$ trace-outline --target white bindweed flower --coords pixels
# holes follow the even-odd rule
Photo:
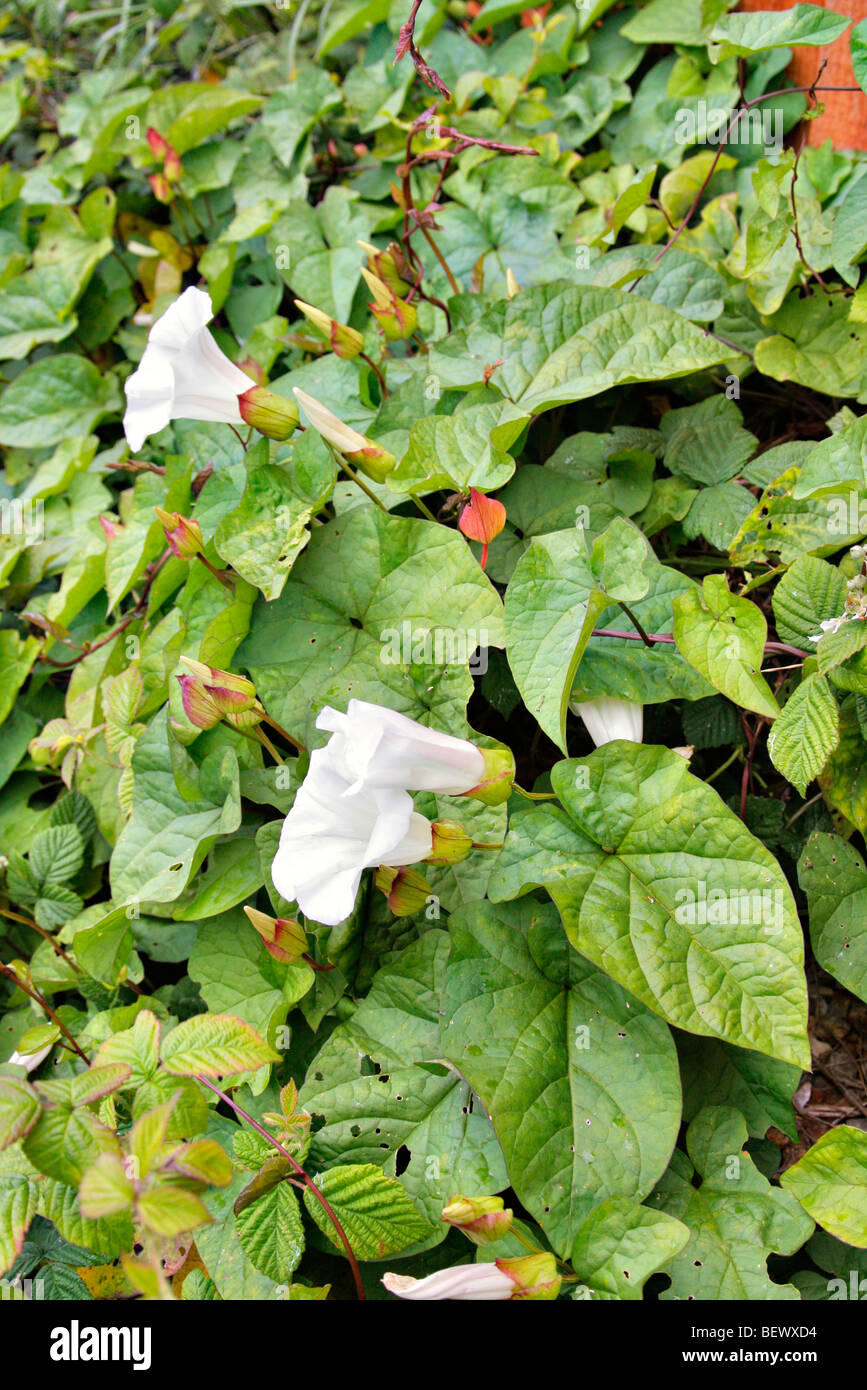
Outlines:
[[[333,926],[350,916],[364,869],[381,866],[403,866],[421,861],[432,851],[431,823],[414,811],[411,797],[405,789],[361,787],[353,792],[325,748],[312,752],[309,770],[283,826],[279,846],[270,870],[277,891],[288,901],[296,901],[301,911],[314,921]]]
[[[483,751],[469,741],[430,729],[393,710],[352,698],[345,714],[326,705],[317,718],[317,728],[333,732],[328,747],[329,758],[348,778],[347,796],[356,793],[361,786],[435,792],[456,796],[468,792],[483,780],[486,766]]]
[[[581,718],[596,746],[617,740],[626,740],[641,743],[643,733],[643,704],[614,697],[601,697],[593,700],[571,703],[570,709]]]
[[[235,425],[250,424],[274,439],[286,439],[298,422],[297,408],[289,401],[260,386],[222,352],[207,327],[213,316],[211,297],[205,291],[188,287],[152,327],[139,367],[125,383],[127,406],[123,423],[127,441],[134,452],[140,449],[146,438],[167,426],[174,419],[202,420]]]
[[[502,1301],[511,1299],[515,1291],[514,1281],[499,1269],[496,1263],[478,1263],[442,1269],[421,1279],[388,1272],[382,1278],[382,1283],[388,1291],[404,1299],[424,1301],[437,1300],[481,1301]]]

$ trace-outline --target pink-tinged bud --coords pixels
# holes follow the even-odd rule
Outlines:
[[[274,918],[246,905],[244,910],[251,924],[258,933],[270,955],[276,960],[282,962],[293,962],[299,960],[309,949],[308,937],[300,924],[292,919]]]
[[[433,890],[424,878],[415,871],[407,867],[394,868],[382,865],[377,871],[375,877],[375,885],[385,896],[392,912],[399,917],[410,916],[421,910],[433,894]]]
[[[204,687],[223,714],[237,713],[253,708],[256,703],[256,690],[254,684],[249,679],[218,668],[214,668],[183,655],[180,660],[189,668],[191,673]]]
[[[473,841],[462,826],[458,822],[450,820],[441,820],[431,824],[432,838],[432,850],[425,862],[435,864],[459,863],[466,859],[472,850]]]
[[[153,127],[149,127],[146,132],[146,139],[150,149],[155,158],[159,158],[164,159],[168,153],[172,148],[167,140]]]
[[[173,146],[153,127],[149,127],[146,133],[147,142],[154,157],[163,160],[163,174],[169,183],[177,182],[182,174],[182,167],[179,155]]]
[[[468,538],[482,543],[481,567],[485,569],[490,541],[502,532],[506,521],[506,510],[502,503],[481,493],[476,488],[470,488],[470,501],[464,507],[458,522],[459,529]]]
[[[413,304],[402,299],[392,291],[386,283],[362,266],[361,273],[374,296],[374,302],[369,306],[380,324],[387,339],[393,341],[409,338],[417,328],[417,312]]]
[[[100,515],[99,520],[107,540],[109,543],[125,529],[113,518],[107,517]]]
[[[297,427],[299,420],[298,408],[292,401],[262,386],[255,386],[238,395],[238,404],[243,420],[267,437],[279,441],[283,441],[289,438]]]
[[[442,1220],[462,1231],[475,1245],[487,1245],[502,1239],[512,1225],[513,1215],[512,1209],[504,1209],[503,1198],[496,1196],[469,1198],[459,1195],[453,1197],[442,1212]]]
[[[263,387],[267,386],[267,377],[259,362],[258,362],[249,355],[236,364],[243,372],[254,380],[258,386]]]
[[[210,695],[195,677],[185,674],[177,677],[181,688],[183,708],[190,722],[198,729],[207,730],[216,726],[221,720],[223,716]]]
[[[316,327],[328,338],[332,349],[338,357],[345,359],[353,359],[363,350],[364,340],[361,333],[336,321],[322,311],[296,298],[295,305],[305,316]]]
[[[489,805],[494,806],[507,801],[512,792],[516,769],[514,757],[510,749],[504,748],[480,749],[485,762],[485,774],[478,784],[463,794]]]
[[[183,170],[180,158],[176,150],[170,146],[166,155],[164,164],[163,171],[167,179],[170,184],[178,182],[182,176]]]
[[[562,1280],[557,1271],[555,1256],[548,1252],[541,1252],[537,1254],[514,1258],[502,1258],[495,1261],[496,1267],[514,1282],[515,1290],[512,1294],[513,1300],[532,1300],[553,1301],[559,1296]]]
[[[163,172],[157,172],[148,176],[148,181],[158,202],[165,204],[170,204],[173,200],[174,196],[168,180]]]
[[[163,528],[169,547],[176,558],[191,560],[198,554],[202,553],[204,548],[201,530],[197,522],[185,517],[179,513],[170,513],[160,507],[154,507],[155,512]]]

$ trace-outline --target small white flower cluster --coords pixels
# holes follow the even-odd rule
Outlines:
[[[821,631],[814,635],[810,635],[809,640],[818,643],[824,634],[836,632],[850,621],[864,621],[867,617],[867,576],[862,569],[859,573],[847,581],[847,592],[843,613],[833,618],[824,620],[820,624]],[[855,560],[863,564],[867,556],[867,545],[857,544],[850,547],[850,553]]]
[[[335,925],[351,915],[363,869],[384,866],[397,867],[420,862],[432,852],[431,822],[414,811],[410,790],[461,796],[475,789],[484,779],[487,765],[484,753],[469,741],[431,730],[390,709],[352,699],[345,714],[326,706],[318,716],[317,727],[333,734],[326,746],[311,753],[309,770],[286,819],[271,870],[274,886],[287,901],[295,901],[306,916],[325,925]]]

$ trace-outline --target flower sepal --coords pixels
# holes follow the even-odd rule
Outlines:
[[[512,1224],[513,1214],[512,1209],[505,1209],[503,1199],[497,1196],[486,1196],[473,1198],[456,1194],[442,1211],[442,1221],[462,1231],[465,1236],[476,1245],[485,1245],[497,1242],[507,1234]]]
[[[432,823],[432,850],[425,862],[440,865],[461,862],[467,858],[472,850],[473,842],[462,825],[452,820],[442,820]]]
[[[307,935],[299,923],[292,919],[280,918],[272,918],[267,914],[245,905],[244,911],[249,921],[260,937],[272,958],[280,962],[296,962],[309,951],[309,943]]]
[[[484,758],[485,774],[478,784],[463,794],[491,806],[501,805],[511,796],[516,770],[514,756],[509,749],[501,747],[490,749],[478,749]]]
[[[238,404],[242,420],[267,437],[276,441],[284,441],[292,435],[299,422],[299,411],[295,403],[263,386],[254,386],[238,395]]]

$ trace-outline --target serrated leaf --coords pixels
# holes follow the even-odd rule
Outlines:
[[[132,1027],[116,1032],[102,1043],[94,1057],[94,1067],[119,1062],[126,1064],[130,1070],[125,1086],[140,1086],[156,1072],[159,1062],[159,1048],[161,1025],[153,1012],[144,1008],[139,1012]]]
[[[12,1174],[0,1176],[0,1274],[5,1274],[14,1262],[22,1247],[25,1234],[36,1209],[36,1188],[24,1177]]]
[[[815,832],[807,841],[798,864],[798,880],[808,898],[810,939],[818,963],[849,990],[867,1003],[867,869],[856,847],[837,836]]]
[[[87,1169],[96,1159],[101,1152],[117,1153],[118,1142],[115,1134],[104,1126],[91,1111],[85,1108],[72,1109],[65,1105],[60,1104],[44,1111],[24,1142],[24,1153],[41,1172],[63,1184],[76,1187]]]
[[[134,1236],[132,1224],[126,1215],[92,1220],[84,1216],[80,1209],[76,1187],[45,1178],[38,1185],[38,1211],[54,1224],[65,1240],[83,1246],[99,1255],[113,1258],[132,1247]]]
[[[29,855],[30,865],[40,882],[41,896],[50,897],[44,890],[64,883],[75,876],[83,864],[84,847],[81,835],[73,824],[48,828],[36,836],[31,845]]]
[[[806,677],[787,701],[780,716],[775,722],[768,736],[768,751],[775,766],[804,797],[807,786],[821,771],[839,741],[840,732],[839,709],[826,677],[815,673]]]
[[[803,556],[795,561],[781,578],[774,592],[772,601],[778,634],[781,640],[811,652],[815,645],[809,639],[821,632],[821,623],[842,614],[846,595],[845,579],[838,569],[817,557]]]
[[[354,1254],[360,1260],[378,1260],[397,1253],[429,1234],[429,1223],[420,1215],[400,1184],[372,1164],[341,1164],[314,1176],[314,1180],[341,1223]],[[342,1252],[343,1246],[321,1204],[306,1187],[303,1200],[308,1213],[334,1246]]]
[[[552,786],[563,807],[549,805],[514,815],[488,890],[493,901],[504,901],[542,885],[554,899],[573,945],[657,1013],[681,1028],[808,1066],[802,934],[790,888],[776,860],[708,786],[691,775],[683,758],[667,749],[617,741],[598,748],[586,759],[561,762],[551,771]]]
[[[280,1061],[280,1055],[273,1051],[251,1027],[232,1015],[199,1014],[181,1023],[164,1037],[161,1050],[162,1065],[171,1075],[192,1076],[199,1074],[214,1077],[255,1069],[269,1062]]]
[[[139,1218],[144,1226],[153,1233],[170,1239],[209,1223],[212,1219],[202,1201],[197,1195],[182,1188],[165,1182],[158,1182],[138,1195],[136,1206]]]
[[[135,1191],[119,1154],[107,1153],[101,1155],[82,1177],[78,1193],[81,1212],[84,1217],[93,1220],[129,1212],[133,1204]]]
[[[21,1140],[32,1128],[39,1116],[41,1109],[41,1105],[38,1095],[26,1081],[8,1077],[0,1077],[0,1150],[5,1149]]]
[[[300,1207],[294,1189],[282,1180],[235,1216],[235,1228],[237,1238],[252,1264],[269,1278],[281,1283],[288,1282],[300,1262],[305,1246],[305,1237]]]

